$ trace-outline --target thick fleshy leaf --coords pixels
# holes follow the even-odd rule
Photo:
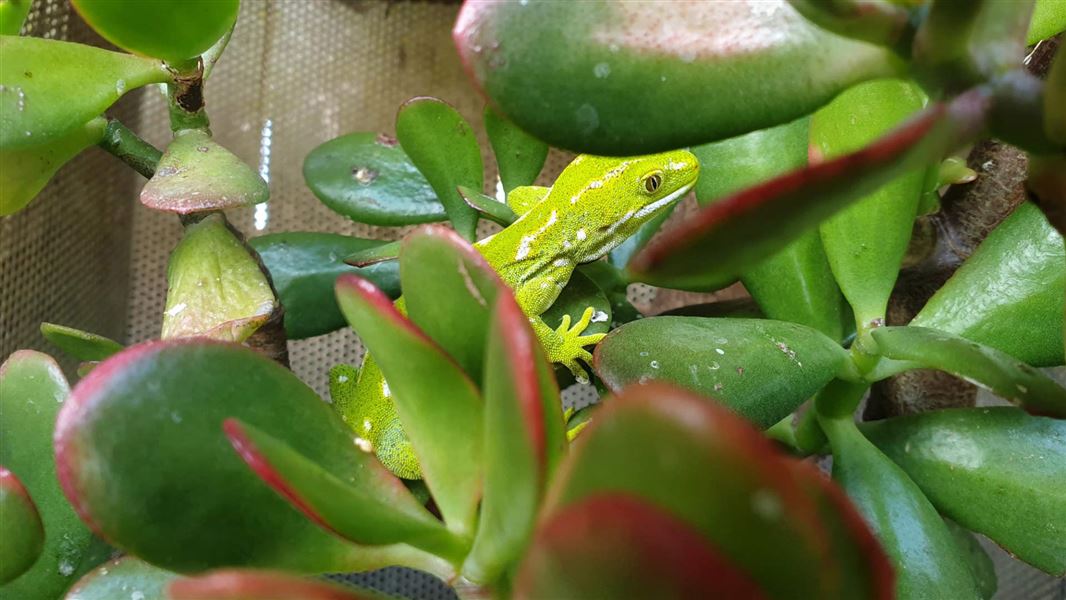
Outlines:
[[[988,388],[1001,397],[1017,404],[1034,413],[1066,418],[1066,389],[1030,366],[998,350],[934,329],[914,326],[878,328],[871,332],[881,354],[890,359],[912,362],[917,366],[942,370]]]
[[[127,598],[141,600],[163,600],[169,597],[164,593],[168,584],[178,578],[178,574],[151,565],[135,557],[127,555],[102,564],[82,577],[66,594],[66,600],[114,600]]]
[[[10,215],[20,210],[30,203],[62,166],[82,151],[100,141],[104,136],[105,120],[97,117],[81,127],[77,127],[64,134],[37,145],[25,147],[6,148],[0,151],[0,161],[5,166],[0,171],[0,216]],[[0,90],[0,96],[5,94]]]
[[[893,565],[896,575],[896,598],[974,598],[978,596],[977,586],[965,555],[966,550],[960,547],[940,516],[913,481],[859,432],[850,415],[834,419],[818,419],[833,448],[833,477],[847,492],[876,534]]]
[[[1026,43],[1030,45],[1034,44],[1041,40],[1049,38],[1066,29],[1066,3],[1061,0],[1036,0],[1027,36]]]
[[[386,135],[369,132],[360,132],[345,135],[326,142],[313,149],[304,160],[303,174],[308,187],[326,206],[356,222],[387,226],[406,225],[442,221],[447,218],[444,208],[430,184],[400,146],[396,139]]]
[[[795,171],[735,194],[706,208],[665,237],[653,242],[633,260],[629,268],[653,284],[658,277],[672,281],[711,288],[725,284],[780,250],[825,219],[911,169],[937,161],[949,150],[974,138],[983,127],[983,115],[988,111],[988,93],[979,89],[961,95],[948,104],[935,104],[863,150]]]
[[[494,198],[462,186],[458,186],[458,192],[469,206],[478,212],[479,216],[490,220],[505,227],[513,223],[519,216],[505,203],[501,202]]]
[[[421,97],[408,100],[400,107],[396,121],[397,136],[406,154],[430,184],[445,209],[452,224],[464,239],[473,240],[477,225],[477,213],[465,203],[457,190],[458,185],[479,191],[483,189],[483,166],[479,147],[471,127],[453,107],[436,98]]]
[[[464,5],[452,33],[469,74],[499,110],[526,131],[552,145],[577,151],[611,155],[643,154],[722,139],[787,122],[811,112],[850,85],[870,78],[891,76],[901,65],[889,50],[835,36],[806,21],[785,2],[758,1],[689,3],[663,11],[658,3],[582,2],[471,2]]]
[[[559,391],[541,347],[526,317],[510,294],[498,294],[493,312],[486,353],[484,383],[485,412],[484,441],[485,465],[484,496],[475,543],[463,569],[464,576],[476,582],[491,584],[522,555],[528,544],[544,490],[566,448],[566,437]]]
[[[3,533],[3,538],[0,542],[0,585],[6,584],[27,571],[39,557],[43,549],[45,534],[39,513],[29,493],[17,477],[4,467],[0,466],[0,529]]]
[[[81,44],[41,38],[8,36],[0,36],[0,59],[5,67],[0,72],[0,147],[4,150],[39,145],[69,133],[100,115],[127,91],[149,84],[167,82],[171,75],[159,61],[105,50]]]
[[[222,216],[215,214],[186,227],[184,237],[171,254],[168,270],[168,291],[162,329],[162,338],[205,336],[224,341],[242,342],[267,320],[275,307],[275,299],[269,283],[258,264],[241,241],[236,238]]]
[[[347,325],[334,297],[333,288],[338,275],[354,272],[369,280],[393,298],[400,295],[398,264],[394,261],[354,269],[343,262],[344,257],[357,251],[379,247],[385,242],[330,233],[308,232],[285,232],[262,236],[248,240],[249,245],[258,253],[268,271],[280,301],[285,310],[284,319],[285,330],[289,339],[302,339],[332,332]]]
[[[869,423],[863,426],[864,433],[909,475],[939,511],[966,528],[988,536],[1019,558],[1055,576],[1066,576],[1066,485],[1066,421],[1032,416],[1012,407],[945,410]]]
[[[757,319],[678,317],[654,317],[628,323],[609,334],[595,349],[595,372],[610,389],[617,390],[629,384],[658,380],[668,381],[711,397],[763,428],[771,426],[789,414],[847,367],[849,359],[845,350],[837,343],[813,329],[792,323]]]
[[[135,0],[71,0],[74,6],[82,17],[96,32],[113,44],[134,53],[176,62],[198,56],[209,48],[233,26],[239,9],[239,0],[212,0],[208,2],[189,2],[185,0],[155,0],[150,4]]]
[[[125,346],[106,337],[65,326],[49,323],[41,323],[41,329],[42,336],[65,353],[81,361],[101,361],[122,350]]]
[[[844,307],[842,297],[830,269],[817,231],[812,230],[803,234],[788,246],[749,270],[742,278],[745,287],[769,318],[790,321],[813,327],[836,340],[843,338]],[[806,166],[808,154],[808,118],[692,149],[705,168],[696,186],[696,196],[701,205],[710,204],[747,187],[758,184],[788,171]]]
[[[754,599],[767,597],[765,591],[742,570],[686,523],[655,505],[626,494],[615,493],[592,496],[561,511],[539,528],[536,539],[521,566],[516,584],[515,597],[522,599],[563,598],[638,598],[677,599],[701,597]]]
[[[366,463],[347,451],[352,443],[350,431],[314,393],[285,368],[249,348],[200,338],[151,342],[131,347],[105,361],[78,384],[59,417],[55,437],[57,471],[67,497],[85,521],[117,546],[158,566],[180,572],[235,565],[282,568],[303,572],[332,572],[425,562],[420,568],[440,569],[422,553],[407,546],[359,547],[328,534],[290,506],[250,471],[230,445],[222,429],[225,418],[236,418],[267,431],[332,473],[358,479],[366,470]]]
[[[986,238],[972,255],[925,305],[910,324],[947,331],[1005,352],[1033,366],[1063,365],[1063,316],[1066,293],[1066,248],[1061,235],[1051,226],[1039,208],[1025,202]]]
[[[992,559],[974,534],[950,520],[945,519],[945,523],[960,547],[964,548],[972,574],[980,592],[980,597],[986,600],[992,600],[998,588],[998,580],[995,570],[995,566]]]
[[[477,250],[451,230],[441,226],[429,226],[413,233],[405,238],[399,261],[404,294],[403,299],[408,317],[464,369],[467,375],[477,383],[483,375],[486,348],[485,343],[490,324],[490,315],[498,295],[510,291]]]
[[[258,476],[309,518],[333,533],[357,543],[372,545],[407,543],[455,561],[461,559],[466,550],[463,544],[417,501],[400,481],[389,473],[374,457],[354,444],[349,444],[344,451],[351,455],[350,462],[360,465],[359,477],[344,479],[328,471],[280,440],[252,426],[231,418],[223,424],[226,435],[241,457]]]
[[[775,452],[773,444],[740,418],[712,402],[668,385],[632,386],[616,398],[608,400],[577,439],[553,483],[543,515],[546,522],[601,494],[624,494],[642,499],[683,523],[754,580],[771,597],[819,597],[842,584],[841,566],[828,552],[825,526],[820,522],[818,503],[809,496],[782,455]],[[627,568],[640,572],[640,566],[630,564]],[[767,562],[768,554],[777,558]]]
[[[545,162],[549,150],[548,145],[524,132],[490,106],[486,106],[483,117],[485,128],[494,152],[503,188],[507,194],[516,187],[533,185]]]
[[[196,577],[179,579],[167,587],[167,600],[381,600],[383,596],[349,587],[344,587],[320,581],[309,580],[278,572],[243,570],[222,570]]]
[[[866,330],[874,320],[883,323],[889,298],[909,242],[924,181],[925,168],[919,167],[898,176],[821,224],[820,233],[826,256],[841,290],[853,308],[859,328]],[[893,79],[865,82],[847,90],[813,115],[811,120],[810,137],[811,150],[820,160],[829,159],[860,150],[922,108],[926,100],[917,85],[906,81]]]
[[[358,267],[364,267],[383,262],[398,259],[403,240],[397,240],[362,250],[357,251],[344,258],[344,263]]]
[[[371,353],[389,385],[396,411],[420,465],[423,475],[450,529],[462,535],[471,535],[481,492],[483,403],[476,387],[459,365],[425,334],[399,313],[385,294],[365,280],[353,275],[344,275],[337,280],[336,293],[343,314]]]
[[[40,557],[26,573],[0,588],[0,596],[16,598],[57,598],[74,581],[74,577],[89,559],[92,535],[67,502],[57,481],[52,448],[52,434],[57,414],[70,393],[68,384],[57,364],[49,356],[33,351],[20,351],[11,355],[0,368],[0,463],[18,477],[31,496],[45,528],[45,544]]]
[[[182,214],[220,210],[257,204],[268,200],[269,192],[267,185],[259,175],[239,158],[216,142],[204,130],[184,130],[176,133],[159,162],[154,175],[146,184],[140,194],[141,203],[150,208]]]
[[[15,36],[19,34],[22,26],[28,15],[31,5],[32,0],[4,0],[0,5],[0,35],[8,35]]]

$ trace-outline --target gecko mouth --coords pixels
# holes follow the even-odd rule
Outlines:
[[[685,185],[661,199],[654,202],[643,207],[634,214],[633,217],[639,219],[647,216],[673,203],[678,200],[694,187],[695,183],[694,181]]]

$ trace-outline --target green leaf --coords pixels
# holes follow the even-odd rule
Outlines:
[[[813,327],[837,341],[843,337],[844,306],[842,297],[830,269],[817,230],[804,233],[783,249],[750,269],[742,278],[745,287],[769,318],[790,321]],[[697,199],[701,205],[707,205],[743,189],[807,164],[809,119],[804,118],[788,124],[695,148],[693,152],[706,167],[695,188]]]
[[[45,529],[45,543],[40,557],[29,570],[13,581],[0,587],[0,596],[15,598],[58,598],[73,581],[73,577],[89,556],[92,535],[67,502],[57,480],[52,443],[52,436],[57,414],[67,399],[69,387],[59,367],[49,356],[33,351],[23,350],[12,354],[0,368],[0,463],[18,477],[32,498]]]
[[[998,350],[934,329],[914,326],[877,328],[871,332],[881,354],[887,358],[902,361],[909,361],[920,367],[942,370],[988,388],[1001,397],[1022,406],[1031,412],[1066,418],[1066,390],[1032,367]]]
[[[566,449],[566,438],[558,386],[552,376],[552,370],[526,317],[510,294],[499,294],[496,298],[486,352],[484,383],[485,410],[484,441],[485,464],[484,495],[477,534],[471,553],[463,567],[463,575],[475,582],[492,584],[523,555],[529,542],[544,490]]]
[[[688,524],[655,505],[626,494],[615,493],[592,496],[561,511],[539,527],[537,537],[522,564],[516,583],[515,596],[520,599],[561,598],[656,598],[660,599],[709,597],[724,598],[762,598],[766,592],[721,551],[702,537]]]
[[[1066,486],[1061,485],[1066,478],[1066,421],[1032,416],[1012,407],[943,410],[863,424],[863,433],[909,475],[941,513],[968,529],[987,535],[1017,557],[1059,578],[1066,573]]]
[[[303,163],[303,174],[308,187],[326,206],[356,222],[387,226],[397,226],[442,221],[447,218],[444,208],[430,184],[399,145],[397,140],[384,134],[360,132],[344,135],[319,145],[308,154]]]
[[[436,98],[418,97],[407,101],[400,107],[396,121],[397,137],[404,151],[430,184],[446,211],[454,227],[464,239],[473,240],[477,223],[477,213],[465,203],[457,190],[458,185],[479,191],[483,189],[483,166],[479,147],[471,127],[453,107]]]
[[[382,244],[353,253],[344,258],[344,263],[358,267],[365,267],[379,263],[398,259],[403,239]]]
[[[302,339],[325,334],[347,326],[332,290],[338,276],[347,273],[355,273],[371,281],[391,297],[397,297],[400,293],[398,266],[396,262],[385,262],[363,268],[353,268],[343,262],[344,257],[357,251],[382,247],[384,242],[329,233],[307,232],[284,232],[248,239],[249,245],[257,252],[270,274],[273,285],[285,310],[284,325],[289,339]]]
[[[820,233],[826,256],[841,290],[854,310],[857,328],[862,330],[884,321],[888,301],[909,242],[924,182],[925,168],[916,168],[896,177],[821,224]],[[860,150],[922,108],[925,102],[924,94],[914,83],[892,79],[862,83],[842,93],[812,116],[810,133],[812,150],[822,161]]]
[[[87,148],[99,142],[103,138],[106,121],[101,118],[96,118],[84,125],[39,145],[25,147],[7,148],[0,150],[0,160],[4,166],[0,171],[0,216],[6,216],[17,212],[29,204],[63,165]]]
[[[614,155],[644,154],[718,140],[791,121],[813,111],[847,87],[867,79],[890,76],[902,66],[889,50],[832,35],[808,22],[785,3],[729,2],[694,3],[664,11],[658,3],[616,3],[601,1],[576,2],[467,3],[461,12],[452,33],[467,71],[491,102],[520,128],[554,146],[595,154]]]
[[[425,226],[405,238],[399,261],[406,314],[421,330],[461,367],[476,384],[481,381],[484,368],[486,348],[485,342],[490,326],[490,314],[500,294],[511,293],[482,255],[453,231],[442,226]]]
[[[102,336],[73,328],[45,322],[40,327],[42,335],[49,341],[65,353],[81,361],[101,361],[122,350],[124,346],[118,342]]]
[[[29,493],[16,476],[7,469],[0,465],[0,530],[5,534],[0,542],[0,585],[6,584],[26,572],[40,556],[44,545],[45,535],[40,516]]]
[[[1066,145],[1066,92],[1066,54],[1057,54],[1046,76],[1043,98],[1043,106],[1044,132],[1047,138],[1065,147]],[[1064,17],[1063,27],[1066,28],[1066,0],[1061,3]]]
[[[419,329],[397,311],[386,295],[365,280],[353,275],[344,275],[337,280],[336,293],[342,312],[374,358],[390,387],[396,411],[413,448],[425,479],[450,529],[460,535],[472,535],[480,491],[482,468],[482,439],[483,405],[478,390],[459,365]]]
[[[440,572],[438,562],[407,546],[361,547],[340,540],[305,518],[251,472],[233,449],[223,432],[223,421],[231,417],[267,431],[328,471],[354,476],[362,471],[363,463],[353,461],[351,431],[314,392],[281,365],[245,347],[200,338],[151,342],[133,346],[105,361],[80,382],[60,415],[55,431],[56,459],[60,481],[71,503],[91,526],[124,550],[158,566],[180,572],[238,565],[316,573],[359,570],[403,563]]]
[[[1032,45],[1042,40],[1049,38],[1066,29],[1066,1],[1060,0],[1036,0],[1025,44]]]
[[[867,440],[856,428],[851,415],[833,419],[820,418],[819,422],[829,439],[833,450],[833,477],[847,492],[876,534],[893,565],[896,575],[896,598],[974,598],[978,596],[977,586],[964,553],[936,510],[906,474]]]
[[[167,273],[168,281],[167,299],[162,328],[162,338],[205,336],[224,341],[244,341],[268,319],[275,307],[275,299],[269,283],[258,264],[241,241],[236,238],[221,215],[214,214],[186,227],[185,234],[171,255]]]
[[[945,520],[945,524],[955,538],[958,545],[965,550],[971,570],[981,597],[985,600],[992,600],[998,588],[998,580],[992,558],[973,534],[969,531],[950,520]]]
[[[140,598],[146,600],[159,600],[170,597],[165,593],[166,585],[179,578],[178,574],[153,566],[135,557],[127,555],[104,563],[80,579],[67,593],[66,598],[73,600],[110,600],[130,598]]]
[[[268,186],[255,171],[236,156],[213,140],[204,130],[183,130],[177,132],[159,162],[154,175],[143,188],[140,195],[141,204],[153,209],[182,214],[220,210],[253,205],[267,201],[269,194]]]
[[[371,453],[365,452],[353,444],[346,446],[350,464],[358,465],[358,472],[332,473],[276,438],[254,427],[231,418],[223,424],[226,435],[241,457],[259,477],[310,519],[333,533],[356,543],[374,545],[406,543],[454,561],[460,560],[468,549],[415,499],[403,484],[383,467]]]
[[[1041,210],[1029,203],[1023,203],[986,238],[977,249],[925,305],[910,324],[946,331],[1007,353],[1022,361],[1035,366],[1063,365],[1063,316],[1066,293],[1066,249],[1061,235],[1049,225]]]
[[[330,583],[299,578],[287,573],[265,571],[226,569],[195,577],[181,579],[174,582],[167,589],[169,600],[368,600],[381,600],[385,597],[375,593]]]
[[[533,185],[545,162],[549,148],[546,144],[523,131],[490,106],[486,106],[483,113],[484,125],[494,152],[503,188],[507,194],[516,187]]]
[[[708,289],[726,284],[774,254],[836,212],[913,168],[937,161],[952,148],[972,140],[980,130],[989,107],[988,91],[978,89],[960,95],[949,104],[935,104],[885,136],[860,151],[789,173],[754,187],[743,190],[703,209],[683,225],[653,242],[633,260],[629,268],[650,283],[660,279]]]
[[[99,34],[113,44],[134,53],[176,62],[196,57],[208,49],[232,27],[237,17],[240,0],[215,0],[195,2],[184,0],[154,0],[149,4],[136,0],[71,0],[74,6],[85,21]]]
[[[595,372],[611,390],[618,390],[627,385],[655,380],[668,381],[711,397],[763,428],[769,427],[786,416],[847,367],[849,358],[839,344],[812,329],[794,323],[756,319],[677,317],[653,317],[628,323],[612,332],[596,347]]]
[[[5,67],[0,72],[0,146],[4,151],[38,145],[68,134],[101,114],[127,91],[149,84],[167,82],[172,78],[161,62],[74,43],[30,37],[2,36],[0,40],[0,59]]]
[[[494,198],[460,185],[457,190],[468,206],[478,212],[479,217],[488,219],[504,227],[510,226],[519,216],[505,203],[501,202]]]
[[[616,398],[608,400],[585,431],[578,436],[549,493],[542,519],[545,524],[598,497],[629,496],[651,504],[689,528],[689,536],[701,538],[754,580],[770,598],[820,597],[841,583],[840,567],[827,552],[825,525],[821,522],[818,505],[791,474],[791,467],[766,438],[742,420],[716,404],[673,387],[655,384],[630,388]],[[642,566],[620,561],[627,551],[624,544],[614,543],[601,548],[606,556],[598,557],[620,570],[642,572]],[[588,532],[587,537],[596,539],[594,532],[610,540],[612,527]],[[685,531],[680,527],[672,527],[668,532]]]
[[[0,35],[5,35],[18,36],[30,10],[32,0],[3,0],[0,4]]]

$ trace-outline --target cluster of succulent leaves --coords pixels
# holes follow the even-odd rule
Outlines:
[[[510,292],[470,244],[480,218],[508,226],[516,214],[485,191],[481,151],[470,125],[448,104],[418,97],[399,108],[395,136],[353,133],[316,147],[303,166],[309,188],[330,208],[360,223],[389,226],[428,224],[397,244],[317,232],[287,232],[244,241],[219,211],[266,201],[268,188],[255,172],[212,139],[200,89],[228,40],[238,2],[214,1],[209,10],[162,2],[73,1],[87,23],[129,54],[16,35],[29,2],[0,0],[0,159],[0,215],[21,210],[65,162],[92,144],[105,148],[149,178],[140,196],[146,207],[178,214],[186,234],[171,256],[160,340],[130,346],[58,325],[43,324],[45,338],[84,363],[73,391],[53,359],[34,351],[18,351],[0,369],[1,593],[14,597],[109,598],[139,590],[144,598],[361,597],[367,595],[261,569],[310,574],[404,565],[434,573],[462,590],[520,597],[656,596],[989,597],[997,587],[991,565],[970,532],[979,532],[1048,574],[1066,575],[1066,391],[1033,367],[1062,365],[1066,256],[1062,237],[1036,205],[1025,203],[1003,222],[907,326],[884,326],[887,305],[917,217],[937,210],[937,189],[973,176],[949,155],[990,134],[1031,153],[1030,191],[1045,207],[1066,206],[1061,177],[1066,160],[1066,62],[1061,53],[1044,83],[1023,71],[1024,46],[1066,29],[1066,6],[1051,3],[997,2],[898,4],[876,2],[706,3],[663,12],[655,3],[467,3],[456,24],[455,41],[471,75],[493,104],[483,115],[505,194],[538,178],[550,144],[570,150],[617,155],[691,146],[704,168],[695,192],[701,212],[655,239],[660,219],[601,261],[580,267],[545,318],[550,326],[591,306],[610,316],[588,332],[613,330],[596,348],[594,370],[602,401],[575,414],[563,414],[555,375]],[[388,472],[316,393],[279,364],[241,344],[274,315],[280,302],[291,340],[352,326],[386,374],[425,480],[404,482]],[[856,425],[853,413],[871,383],[918,367],[943,370],[988,388],[1016,407],[952,409]],[[710,292],[740,279],[758,304],[759,315],[720,305],[688,306],[673,315],[645,318],[625,300],[631,282]],[[127,90],[154,83],[167,87],[174,140],[160,153],[103,113]],[[834,483],[781,447],[796,455],[832,453]],[[406,316],[390,303],[403,289]],[[333,369],[334,387],[353,370]]]

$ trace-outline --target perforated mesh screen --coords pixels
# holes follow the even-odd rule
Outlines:
[[[207,105],[216,139],[250,164],[258,167],[271,186],[269,205],[229,213],[231,221],[249,236],[282,231],[317,230],[394,240],[405,231],[355,224],[323,207],[303,185],[302,160],[313,147],[340,134],[362,130],[392,132],[398,104],[416,95],[434,95],[451,103],[475,126],[485,155],[486,182],[497,179],[481,123],[482,101],[466,82],[449,35],[458,8],[456,4],[343,0],[244,0],[234,38],[206,88]],[[164,301],[166,260],[182,233],[176,218],[141,208],[136,197],[144,180],[107,155],[94,148],[67,165],[28,210],[0,221],[0,356],[25,347],[50,351],[36,329],[46,319],[132,342],[158,337]],[[289,344],[295,374],[320,392],[325,394],[328,368],[337,362],[357,362],[363,353],[356,337],[348,330]],[[163,96],[154,88],[132,93],[110,112],[158,147],[166,145],[169,132]],[[34,35],[107,45],[88,30],[64,0],[37,0],[25,31]],[[404,569],[389,569],[349,577],[352,581],[388,593],[415,598],[450,598],[454,593],[432,577]],[[997,552],[1002,598],[1066,598],[1062,585]],[[630,288],[630,300],[647,315],[705,298],[638,285]],[[541,182],[549,183],[571,157],[552,151]],[[567,401],[581,406],[592,398],[591,389],[571,388]],[[715,296],[727,298],[744,294],[738,286]],[[494,228],[482,225],[483,236]]]

